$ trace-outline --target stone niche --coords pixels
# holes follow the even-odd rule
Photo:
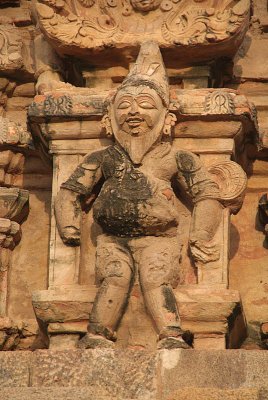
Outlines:
[[[214,89],[177,90],[171,88],[170,95],[171,100],[170,111],[176,115],[177,122],[174,128],[174,144],[178,150],[185,149],[197,154],[218,182],[226,186],[226,200],[231,199],[234,191],[238,199],[243,196],[246,183],[245,175],[231,159],[241,163],[245,163],[244,152],[247,143],[254,143],[257,130],[254,109],[245,97],[232,90]],[[191,208],[187,199],[181,197],[177,204],[180,215],[180,237],[182,241],[182,262],[180,266],[180,285],[174,290],[181,318],[182,329],[192,331],[194,338],[194,348],[199,349],[219,349],[239,347],[245,336],[245,324],[241,310],[239,291],[228,289],[229,246],[230,234],[230,213],[238,211],[240,201],[233,207],[223,209],[221,222],[216,235],[220,248],[220,259],[206,264],[198,263],[194,266],[193,261],[188,253],[188,243]],[[37,318],[43,330],[50,339],[50,348],[67,347],[75,346],[79,337],[86,332],[88,318],[97,290],[95,283],[95,241],[98,228],[93,222],[92,211],[84,211],[83,216],[81,248],[66,246],[60,238],[55,221],[53,204],[52,200],[52,210],[49,273],[49,288],[45,291],[37,291],[33,293],[33,304]],[[43,149],[52,156],[54,169],[52,199],[55,198],[61,183],[67,179],[86,154],[112,143],[104,134],[101,122],[108,92],[99,93],[87,88],[74,88],[67,91],[59,90],[36,96],[34,102],[29,109],[29,118],[36,143],[42,144]],[[128,307],[117,333],[117,346],[155,349],[157,336],[153,324],[144,307],[139,285],[135,284],[132,290]],[[224,173],[221,166],[226,166]]]

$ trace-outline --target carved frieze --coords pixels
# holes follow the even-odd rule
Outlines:
[[[193,0],[152,0],[148,1],[136,0],[60,0],[37,0],[36,7],[39,21],[42,31],[59,53],[77,55],[88,59],[89,53],[95,56],[89,60],[93,64],[101,62],[101,53],[106,54],[116,51],[116,47],[125,48],[124,52],[120,51],[120,58],[128,62],[134,59],[139,44],[143,41],[145,35],[157,41],[163,49],[164,56],[169,49],[177,49],[172,54],[172,58],[167,58],[167,63],[171,63],[175,56],[176,62],[187,63],[187,59],[182,60],[180,56],[191,54],[191,61],[210,58],[217,54],[217,56],[234,54],[242,40],[248,25],[250,3],[249,0],[239,0],[234,6],[230,6],[230,1],[224,0],[216,3],[210,0],[199,1]],[[105,58],[105,62],[109,64],[109,59]],[[198,45],[194,52],[192,47]]]
[[[176,116],[179,122],[185,119],[196,116],[201,119],[206,120],[212,116],[217,116],[224,120],[232,119],[251,122],[256,128],[255,109],[245,96],[241,95],[236,91],[231,89],[208,89],[186,90],[170,89],[170,96],[171,101],[169,108]],[[62,120],[67,117],[78,118],[78,117],[87,119],[89,117],[97,120],[101,118],[105,111],[107,99],[114,95],[114,91],[97,93],[88,88],[75,88],[72,90],[57,90],[52,92],[48,92],[44,95],[39,95],[35,96],[34,101],[28,109],[28,113],[30,121],[35,121],[42,122],[48,115],[52,121],[61,116]]]

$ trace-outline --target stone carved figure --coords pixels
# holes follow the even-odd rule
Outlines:
[[[88,154],[67,181],[62,184],[55,203],[56,220],[61,237],[66,244],[78,246],[80,242],[81,201],[92,193],[97,183],[104,182],[93,207],[94,220],[101,226],[103,232],[97,239],[96,262],[96,273],[99,289],[95,299],[88,326],[88,334],[80,341],[80,345],[89,348],[111,346],[116,339],[116,330],[127,306],[128,298],[135,279],[139,281],[147,310],[151,316],[158,333],[158,348],[189,347],[184,340],[178,311],[173,289],[178,283],[180,256],[180,245],[177,230],[180,216],[174,204],[174,194],[171,184],[172,179],[193,199],[194,207],[190,232],[190,249],[195,260],[208,261],[218,259],[220,250],[213,243],[213,238],[221,221],[222,209],[219,187],[201,163],[199,157],[188,151],[176,150],[172,147],[171,133],[176,117],[168,111],[169,103],[169,87],[166,73],[158,46],[155,42],[147,42],[142,45],[136,63],[109,103],[107,114],[102,120],[107,132],[114,135],[115,143],[107,148]]]

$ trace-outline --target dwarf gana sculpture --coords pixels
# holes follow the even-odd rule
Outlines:
[[[169,103],[169,87],[166,73],[158,46],[153,42],[148,42],[142,45],[138,58],[133,68],[117,91],[110,103],[107,114],[103,120],[107,132],[114,135],[115,143],[107,148],[88,154],[67,181],[63,183],[56,199],[56,216],[58,228],[63,241],[70,245],[79,245],[80,235],[81,200],[90,195],[98,182],[104,181],[100,192],[93,206],[94,219],[101,227],[103,232],[97,239],[96,262],[96,274],[99,284],[99,288],[90,317],[87,334],[80,342],[85,347],[110,346],[116,339],[116,330],[126,308],[132,285],[135,278],[139,280],[146,307],[154,322],[159,336],[158,348],[188,347],[182,337],[183,333],[180,327],[180,320],[173,289],[178,283],[180,252],[180,245],[177,230],[180,217],[174,204],[174,193],[171,186],[171,180],[175,180],[192,198],[194,205],[190,235],[190,245],[192,254],[196,260],[214,260],[218,250],[211,247],[211,242],[219,225],[222,213],[219,188],[200,162],[199,157],[187,151],[173,149],[171,141],[171,133],[176,117],[168,111]]]

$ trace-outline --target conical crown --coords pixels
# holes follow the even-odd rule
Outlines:
[[[164,104],[167,108],[169,104],[169,86],[168,79],[165,67],[163,61],[162,56],[157,43],[153,41],[147,41],[142,44],[136,62],[123,82],[120,88],[123,88],[127,86],[139,86],[141,85],[150,87],[156,91],[163,101]]]

